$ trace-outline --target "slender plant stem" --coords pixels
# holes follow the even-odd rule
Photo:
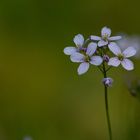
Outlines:
[[[104,86],[105,88],[105,103],[106,111],[107,121],[109,133],[109,140],[112,140],[112,133],[110,119],[109,115],[108,102],[108,96],[107,98],[108,91],[106,86]]]
[[[106,72],[110,70],[112,67],[110,65],[110,67],[106,69]]]
[[[105,102],[106,114],[108,127],[109,135],[109,140],[112,140],[112,133],[111,126],[109,113],[108,102],[108,89],[106,85],[104,85],[105,98]],[[103,62],[103,74],[105,79],[107,76],[107,72],[105,68],[105,64]]]

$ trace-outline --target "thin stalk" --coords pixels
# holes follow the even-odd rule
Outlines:
[[[108,89],[106,85],[104,85],[105,99],[105,104],[106,114],[108,127],[109,135],[109,140],[112,140],[112,133],[111,126],[109,113],[108,102]],[[107,78],[107,72],[105,68],[105,64],[103,62],[103,72],[104,78]]]
[[[110,67],[106,69],[106,73],[107,72],[112,68],[110,65]]]

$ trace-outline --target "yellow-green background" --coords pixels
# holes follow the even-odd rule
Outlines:
[[[86,38],[91,34],[100,34],[100,29],[104,26],[108,26],[112,28],[114,34],[122,32],[129,34],[140,34],[140,19],[139,14],[140,10],[139,6],[140,4],[139,0],[58,0],[6,0],[0,1],[0,140],[22,140],[24,136],[30,135],[35,140],[108,140],[108,133],[106,121],[103,88],[101,82],[102,76],[95,66],[90,68],[89,72],[82,76],[78,76],[76,70],[78,65],[70,62],[69,58],[63,54],[63,48],[70,45],[74,45],[72,41],[75,34],[82,33]],[[124,69],[119,68],[111,70],[109,75],[115,80],[113,86],[109,91],[109,105],[113,135],[113,140],[140,140],[140,104],[138,100],[130,95],[123,81],[123,75],[128,74]],[[135,59],[135,74],[140,75],[140,61]]]

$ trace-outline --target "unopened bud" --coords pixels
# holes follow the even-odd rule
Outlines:
[[[105,86],[110,87],[112,86],[113,80],[112,78],[106,77],[108,78],[103,78],[103,80],[102,81]]]
[[[109,56],[108,55],[105,55],[104,54],[103,59],[105,62],[109,62]]]

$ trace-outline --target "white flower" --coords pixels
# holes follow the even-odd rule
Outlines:
[[[106,77],[108,78],[103,78],[103,80],[102,81],[105,86],[110,87],[112,86],[113,80],[112,78]]]
[[[64,53],[67,55],[70,55],[76,52],[79,52],[81,48],[82,50],[84,43],[84,39],[83,35],[79,34],[75,36],[73,40],[76,46],[76,47],[71,46],[67,47],[64,49]]]
[[[92,35],[90,36],[91,40],[98,41],[98,46],[101,47],[107,45],[108,45],[109,41],[115,41],[121,39],[121,36],[116,36],[110,37],[111,35],[111,29],[106,27],[103,27],[101,31],[101,37],[96,36]]]
[[[116,67],[117,67],[121,64],[126,70],[133,70],[134,68],[133,62],[128,59],[126,58],[128,58],[135,55],[136,54],[136,50],[132,47],[129,47],[122,52],[118,45],[116,43],[112,42],[108,45],[108,46],[111,51],[116,55],[116,57],[110,58],[108,64],[109,65]]]
[[[82,54],[78,52],[75,53],[70,56],[72,57],[70,57],[72,62],[74,62],[81,63],[79,67],[78,68],[78,73],[79,75],[83,74],[88,71],[90,64],[95,65],[97,66],[101,64],[103,60],[102,59],[100,56],[93,56],[93,55],[95,52],[97,48],[97,44],[95,43],[90,43],[87,48],[84,54]]]

